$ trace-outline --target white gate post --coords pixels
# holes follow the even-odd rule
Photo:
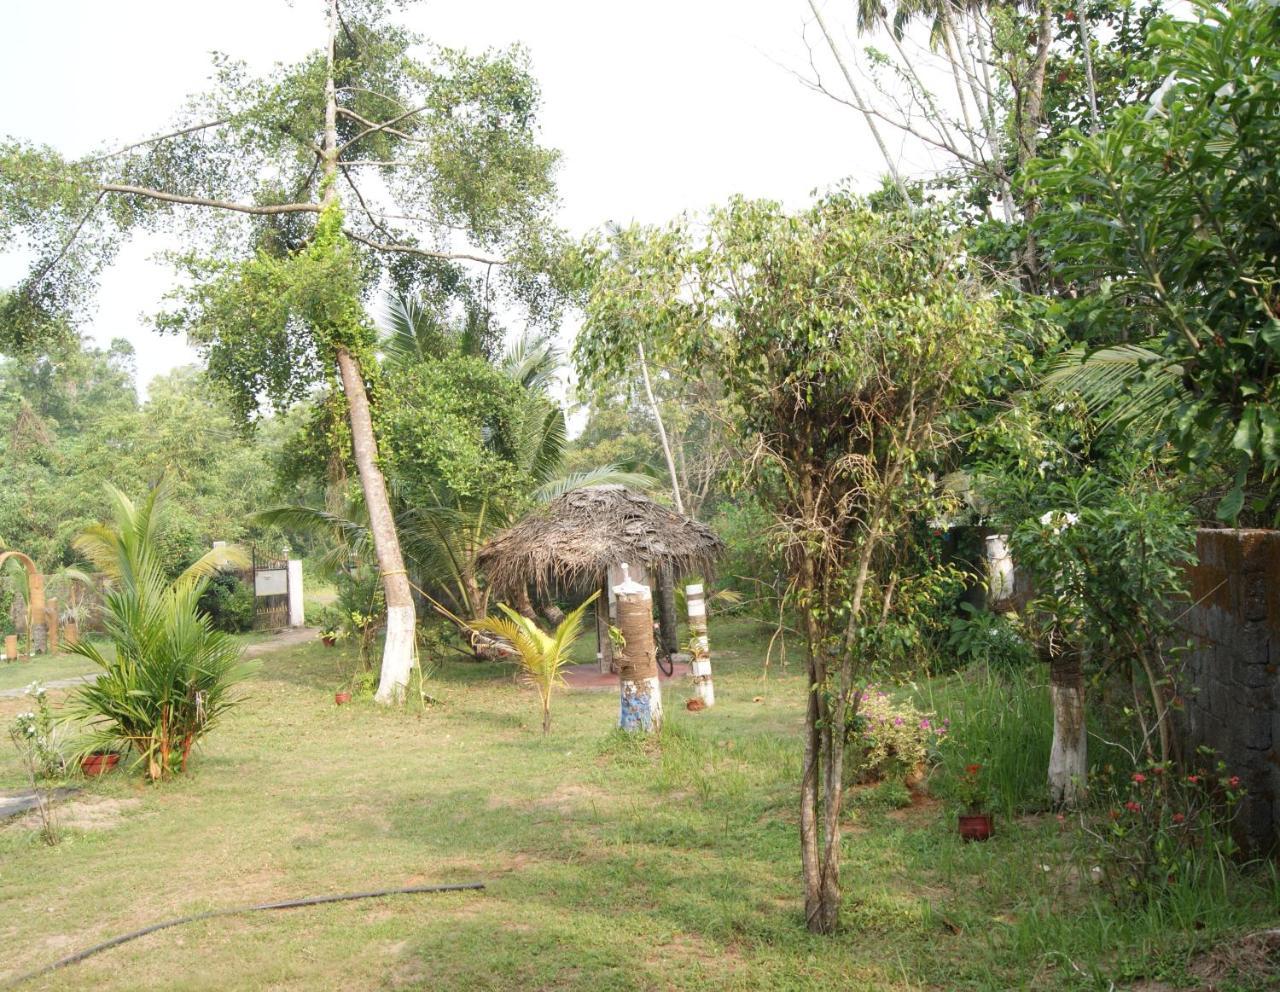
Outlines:
[[[287,563],[288,593],[288,623],[290,627],[298,628],[305,625],[302,561],[289,559]]]

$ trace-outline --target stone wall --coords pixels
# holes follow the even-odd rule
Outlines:
[[[1188,754],[1201,743],[1215,749],[1248,790],[1236,823],[1238,840],[1252,854],[1280,851],[1280,658],[1280,530],[1203,529],[1197,535],[1198,562],[1190,571],[1192,604],[1180,621],[1194,646],[1182,659],[1183,738]]]

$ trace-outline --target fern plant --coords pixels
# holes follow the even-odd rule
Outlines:
[[[542,708],[542,728],[544,736],[550,732],[552,693],[556,685],[564,684],[562,670],[569,661],[569,653],[582,631],[582,618],[586,608],[598,597],[598,592],[593,594],[565,617],[552,634],[547,634],[533,621],[504,604],[498,604],[505,617],[487,617],[467,624],[473,630],[498,636],[514,647],[525,679],[538,690]]]
[[[109,658],[96,642],[80,641],[69,650],[92,661],[101,671],[98,679],[79,688],[70,701],[69,713],[90,725],[80,753],[131,748],[152,782],[186,769],[191,750],[233,703],[229,689],[246,674],[240,645],[229,635],[214,628],[210,618],[199,610],[198,601],[212,573],[238,554],[221,547],[208,553],[171,582],[162,566],[159,534],[170,486],[162,482],[138,505],[110,485],[113,522],[92,527],[75,540],[76,546],[107,579],[104,613],[107,636],[115,650]]]

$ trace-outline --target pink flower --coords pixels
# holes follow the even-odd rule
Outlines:
[[[926,719],[920,721],[920,729],[927,730],[930,728],[930,722]]]
[[[1234,788],[1238,787],[1240,784],[1240,780],[1238,776],[1232,776],[1228,781],[1229,787]]]
[[[1131,777],[1133,782],[1139,784],[1146,782],[1146,777],[1143,773],[1139,772],[1135,772]]]
[[[1172,817],[1172,822],[1175,824],[1182,824],[1185,820],[1185,814],[1178,812],[1180,813],[1174,813]]]
[[[1141,804],[1131,800],[1125,803],[1125,808],[1131,812],[1139,812],[1141,809]]]
[[[1189,784],[1197,784],[1199,780],[1199,776],[1195,775],[1190,775],[1186,777]]]

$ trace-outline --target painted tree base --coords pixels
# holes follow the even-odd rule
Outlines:
[[[657,676],[635,680],[620,679],[620,713],[619,726],[623,731],[653,733],[660,729],[663,716],[660,681]]]

